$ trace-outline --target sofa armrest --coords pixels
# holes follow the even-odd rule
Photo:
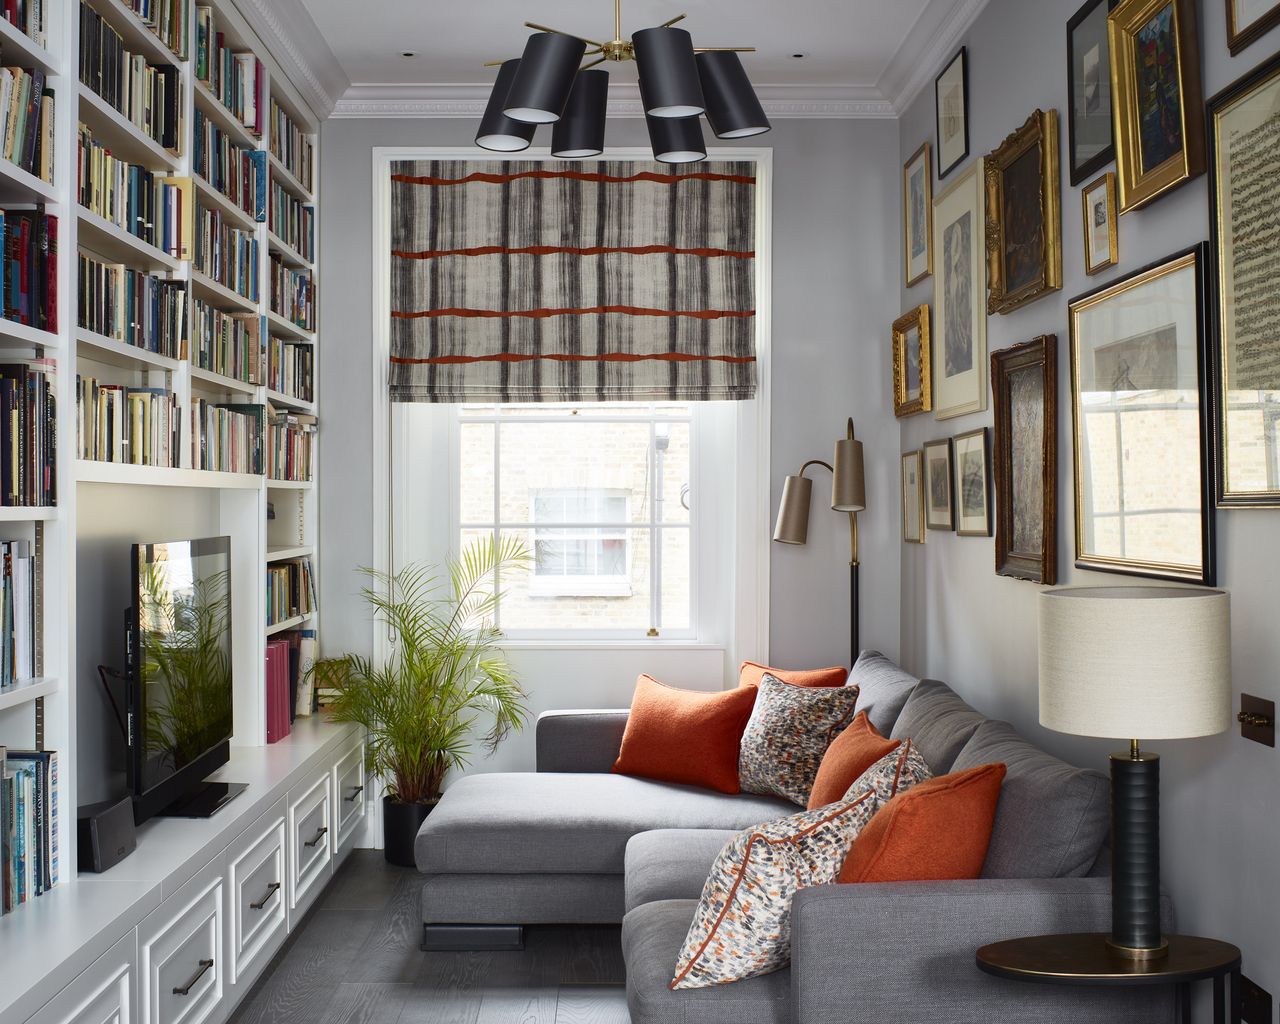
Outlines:
[[[626,708],[601,710],[562,710],[543,712],[538,718],[536,725],[536,771],[558,773],[609,773],[618,755],[629,712]]]
[[[1104,989],[1036,985],[995,978],[977,970],[974,952],[986,943],[1027,935],[1109,931],[1111,912],[1110,880],[1105,878],[1039,879],[832,885],[803,889],[795,895],[792,917],[792,1019],[809,1024],[832,1024],[946,1021],[950,1024],[987,1024],[999,1020],[1035,1021],[1039,1024],[1099,1024],[1121,1020],[1129,1024],[1167,1024],[1174,1018],[1171,987]],[[1167,928],[1171,925],[1172,912],[1167,895],[1161,902]]]

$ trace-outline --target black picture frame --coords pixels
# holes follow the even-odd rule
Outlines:
[[[938,179],[942,180],[968,158],[970,153],[969,108],[968,94],[969,86],[967,55],[967,46],[962,46],[956,54],[943,68],[935,78],[935,145]],[[963,153],[952,159],[944,168],[941,119],[941,103],[939,95],[939,88],[942,81],[951,71],[957,60],[961,62],[960,70],[962,86],[962,110],[964,147]]]
[[[1071,186],[1077,186],[1091,177],[1115,159],[1114,128],[1110,95],[1111,85],[1111,66],[1109,49],[1107,49],[1105,65],[1099,65],[1099,84],[1107,90],[1106,102],[1101,105],[1110,129],[1110,142],[1106,147],[1087,159],[1078,159],[1079,132],[1077,126],[1076,96],[1077,74],[1076,34],[1092,18],[1097,16],[1099,8],[1105,6],[1102,18],[1101,46],[1108,47],[1105,14],[1116,7],[1120,0],[1087,0],[1067,22],[1067,92],[1066,115],[1068,127],[1068,159]]]

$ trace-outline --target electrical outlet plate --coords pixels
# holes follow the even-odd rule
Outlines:
[[[1241,713],[1264,716],[1270,723],[1266,725],[1241,724],[1241,734],[1243,738],[1252,740],[1271,747],[1275,747],[1275,702],[1246,694],[1241,694]]]
[[[1246,977],[1242,977],[1241,982],[1242,1010],[1242,1019],[1245,1024],[1273,1024],[1272,998],[1270,994]]]

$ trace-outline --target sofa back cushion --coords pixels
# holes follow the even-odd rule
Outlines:
[[[985,878],[1044,878],[1085,876],[1090,872],[1109,829],[1109,781],[1101,772],[1077,768],[1036,748],[1005,722],[987,721],[978,728],[954,762],[954,772],[994,762],[1004,763],[1007,770],[983,872]]]
[[[919,679],[906,672],[878,651],[870,650],[862,652],[849,674],[848,683],[859,687],[859,696],[854,712],[866,712],[871,723],[882,735],[889,736],[899,714]]]
[[[899,740],[909,738],[937,776],[949,773],[959,753],[986,718],[967,704],[946,684],[936,680],[924,679],[912,690],[890,733],[890,738]]]

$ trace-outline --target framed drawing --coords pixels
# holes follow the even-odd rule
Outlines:
[[[941,262],[934,280],[934,317],[933,402],[936,419],[945,419],[986,409],[985,221],[983,188],[984,161],[978,160],[935,203],[933,222],[934,245]]]
[[[932,171],[930,163],[930,145],[926,141],[905,164],[903,170],[903,220],[906,287],[910,287],[932,274]]]
[[[1219,307],[1214,358],[1218,438],[1216,494],[1219,506],[1280,506],[1280,331],[1276,330],[1280,309],[1275,290],[1275,258],[1280,220],[1280,191],[1276,188],[1275,157],[1280,130],[1280,60],[1277,56],[1249,73],[1209,101],[1211,230],[1215,249]]]
[[[1048,335],[991,354],[991,367],[994,416],[994,468],[996,499],[995,528],[995,569],[998,574],[1046,585],[1055,584],[1057,563],[1057,353],[1056,336]]]
[[[987,312],[1005,314],[1062,287],[1061,230],[1057,112],[1037,110],[988,157],[985,164],[986,246],[989,260]]]
[[[963,46],[935,80],[935,110],[938,175],[940,182],[967,157],[969,152],[967,49]]]
[[[952,441],[952,454],[955,502],[955,528],[958,535],[986,537],[991,535],[989,478],[990,455],[988,430],[984,428],[956,436]]]
[[[952,456],[950,438],[926,442],[923,447],[924,490],[926,515],[925,519],[928,530],[954,530],[952,479]]]
[[[1203,244],[1073,300],[1070,304],[1074,457],[1076,567],[1208,585],[1215,583],[1214,518],[1209,449],[1213,428],[1207,384],[1207,245]]]
[[[903,540],[909,543],[923,543],[925,538],[921,451],[915,450],[903,454],[901,458],[902,526]]]
[[[929,411],[932,407],[931,348],[929,306],[923,304],[894,321],[892,329],[893,359],[893,392],[895,417],[903,417]]]
[[[1112,99],[1121,214],[1141,207],[1205,170],[1205,142],[1196,5],[1194,0],[1124,0],[1108,15],[1108,34],[1112,63]]]
[[[1227,41],[1230,53],[1234,56],[1275,27],[1280,24],[1280,3],[1275,0],[1226,0]]]
[[[1119,0],[1087,0],[1067,23],[1068,89],[1068,137],[1070,181],[1073,186],[1078,185],[1110,162],[1114,156],[1112,124],[1111,71],[1106,17]]]
[[[1081,192],[1086,273],[1091,275],[1118,262],[1117,204],[1115,174],[1109,172],[1083,188]]]

